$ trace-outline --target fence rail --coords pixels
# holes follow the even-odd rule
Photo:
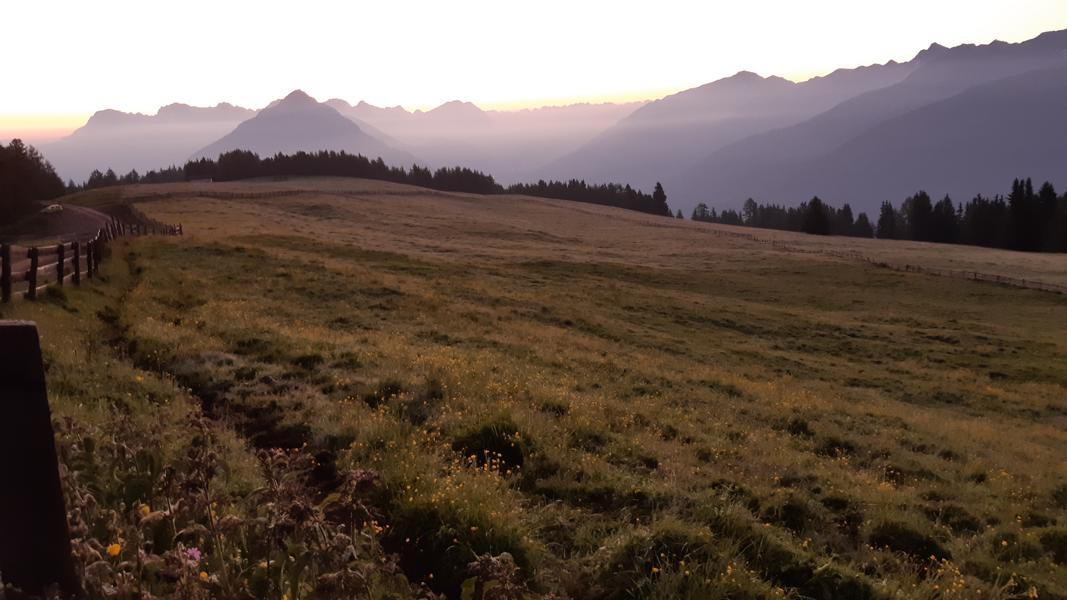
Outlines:
[[[754,234],[718,229],[707,229],[712,235],[746,240],[769,245],[774,248],[790,252],[823,255],[863,262],[881,268],[902,272],[920,273],[936,276],[993,283],[1020,288],[1037,290],[1067,295],[1067,286],[1047,282],[967,270],[943,269],[907,263],[899,263],[871,257],[860,252],[801,248],[784,241],[760,237]]]
[[[168,225],[148,218],[132,208],[137,223],[116,219],[109,220],[89,241],[77,241],[52,245],[26,247],[0,243],[0,302],[8,303],[17,298],[34,300],[50,286],[60,287],[71,284],[79,287],[84,279],[91,280],[97,275],[100,263],[110,242],[118,238],[152,235],[183,235],[182,225]]]

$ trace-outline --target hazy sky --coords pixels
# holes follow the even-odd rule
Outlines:
[[[466,99],[491,109],[588,100],[624,100],[655,97],[711,81],[743,69],[800,80],[838,68],[909,58],[934,41],[947,45],[1025,40],[1043,31],[1067,28],[1067,0],[745,0],[712,1],[446,0],[335,1],[213,0],[5,0],[0,30],[7,52],[0,93],[0,140],[13,132],[72,129],[98,108],[154,113],[160,105],[176,101],[205,106],[227,101],[256,109],[298,87],[322,100],[334,97],[424,109],[452,99]]]

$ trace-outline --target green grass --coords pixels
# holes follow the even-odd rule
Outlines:
[[[320,503],[360,472],[374,481],[342,503],[362,507],[343,516],[364,535],[369,562],[350,567],[376,583],[360,592],[417,595],[429,589],[457,596],[469,578],[492,579],[510,594],[658,598],[1010,598],[1036,590],[1043,599],[1067,596],[1062,528],[1067,518],[1065,298],[1048,294],[888,271],[705,236],[686,224],[667,234],[654,219],[557,203],[519,203],[436,194],[424,200],[319,195],[250,201],[174,199],[142,205],[152,218],[186,223],[187,238],[143,239],[115,249],[103,282],[36,305],[19,304],[5,313],[37,319],[43,331],[56,421],[78,423],[59,435],[65,457],[76,455],[87,441],[147,454],[144,467],[109,457],[73,472],[101,480],[100,503],[120,513],[159,503],[161,473],[188,469],[189,448],[209,438],[219,467],[209,478],[212,499],[248,524],[263,510],[253,493],[279,469],[297,482],[276,493],[287,502]],[[247,544],[208,543],[213,594],[232,597],[256,581],[256,566],[233,550],[265,556],[252,524]],[[318,576],[338,567],[312,547],[305,572],[284,585],[293,569],[280,564],[260,590],[273,597],[314,594]],[[314,467],[265,468],[270,447],[317,459]],[[470,564],[508,553],[494,576]],[[323,510],[321,521],[338,529],[341,516]],[[297,526],[284,543],[308,543]]]

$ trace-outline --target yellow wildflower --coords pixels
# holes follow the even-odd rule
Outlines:
[[[199,579],[204,582],[208,582],[210,578],[207,572],[203,571],[202,570],[199,574]]]
[[[108,556],[113,557],[117,557],[121,552],[122,548],[121,544],[117,543],[113,543],[107,547],[106,551],[107,551]]]

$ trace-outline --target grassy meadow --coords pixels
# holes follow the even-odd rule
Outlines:
[[[1067,598],[1067,296],[879,269],[860,263],[708,234],[715,227],[564,201],[441,193],[370,180],[313,180],[141,186],[93,192],[71,202],[100,203],[128,199],[151,218],[183,224],[187,236],[120,241],[104,266],[102,282],[3,308],[3,317],[35,319],[40,325],[80,564],[93,597],[303,597],[624,598]],[[1067,257],[774,233],[805,245],[826,244],[932,266],[983,270],[1056,281],[1067,273]]]

